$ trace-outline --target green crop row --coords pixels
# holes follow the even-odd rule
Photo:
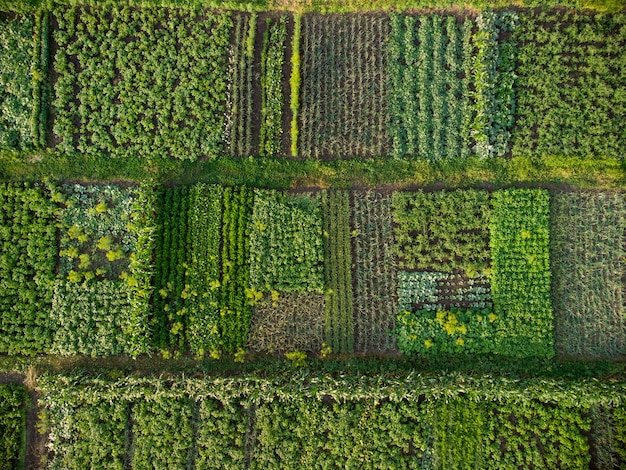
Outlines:
[[[261,87],[262,93],[260,139],[260,156],[275,156],[282,153],[282,136],[283,132],[282,119],[284,110],[283,77],[287,36],[286,16],[281,16],[277,22],[268,17],[263,42],[263,49],[261,59]]]
[[[354,348],[354,328],[352,278],[352,259],[350,233],[350,194],[344,190],[323,192],[322,199],[324,226],[324,261],[326,286],[325,320],[325,333],[326,343],[335,353],[351,353]]]
[[[51,338],[49,318],[50,305],[53,295],[56,259],[56,226],[55,213],[57,206],[51,199],[51,189],[41,185],[10,183],[0,185],[0,264],[0,352],[15,354],[32,354],[49,349]]]
[[[0,468],[10,470],[8,469],[23,468],[25,452],[25,432],[28,397],[25,387],[20,386],[3,384],[0,387]]]
[[[623,385],[595,382],[496,379],[455,376],[386,378],[362,376],[320,377],[300,375],[262,379],[247,377],[167,380],[161,379],[127,378],[116,381],[73,376],[43,376],[39,382],[53,468],[77,468],[91,465],[106,468],[121,468],[125,461],[135,468],[148,468],[148,464],[180,467],[239,468],[244,464],[252,468],[322,468],[326,467],[409,468],[529,468],[589,468],[591,456],[608,453],[618,462],[622,455],[624,413],[621,405],[626,393]],[[596,426],[597,416],[592,409],[608,413],[612,441],[588,439],[590,430]],[[97,419],[109,413],[111,419]]]
[[[228,75],[232,78],[229,84],[228,115],[226,124],[225,137],[230,155],[245,156],[253,154],[252,138],[253,100],[253,76],[254,54],[254,42],[257,24],[257,14],[251,14],[250,16],[238,15],[234,17],[234,28],[235,42],[233,46],[233,52],[230,58]]]

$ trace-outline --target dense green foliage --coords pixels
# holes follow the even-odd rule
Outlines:
[[[322,197],[323,218],[324,226],[324,257],[326,298],[325,303],[325,336],[327,345],[331,347],[334,352],[341,353],[352,352],[354,347],[354,329],[352,279],[352,259],[350,233],[350,193],[344,190],[323,192]]]
[[[623,77],[626,72],[626,57],[623,53],[626,36],[626,15],[584,14],[577,12],[540,11],[520,14],[520,25],[515,29],[514,36],[519,45],[516,73],[516,91],[517,99],[516,122],[513,134],[513,155],[531,155],[597,158],[609,156],[622,159],[626,135],[623,123],[626,118],[626,96]]]
[[[291,46],[292,47],[290,85],[290,109],[291,113],[290,134],[291,141],[290,145],[290,155],[294,157],[298,156],[298,140],[299,136],[298,117],[300,105],[301,69],[301,56],[300,52],[301,44],[302,14],[294,14],[294,29]]]
[[[286,16],[281,16],[278,21],[268,18],[264,35],[261,63],[261,89],[262,93],[260,139],[260,156],[275,156],[281,154],[283,129],[282,122],[284,104],[283,83],[283,67],[285,62],[286,44],[287,37]]]
[[[186,334],[191,352],[200,358],[206,353],[219,351],[219,326],[220,276],[221,272],[220,251],[222,220],[222,202],[223,188],[219,186],[210,186],[203,184],[197,184],[190,190],[188,235],[186,280],[185,285],[185,307],[189,322]]]
[[[50,435],[48,446],[59,461],[67,456],[67,439],[85,433],[83,419],[71,420],[81,410],[93,410],[113,402],[117,410],[129,409],[126,421],[133,429],[120,444],[119,437],[118,410],[112,423],[99,423],[91,429],[105,442],[91,448],[104,449],[112,456],[123,453],[134,462],[133,468],[143,468],[149,460],[160,466],[181,467],[194,462],[212,468],[240,468],[242,460],[251,468],[322,468],[326,467],[387,468],[391,465],[400,468],[519,468],[588,468],[591,456],[603,451],[618,452],[623,438],[623,417],[618,408],[613,413],[615,439],[612,444],[588,440],[591,423],[590,408],[610,409],[620,404],[626,395],[624,384],[593,381],[520,380],[452,375],[422,376],[412,374],[395,378],[370,376],[313,377],[307,373],[262,378],[248,376],[195,379],[178,377],[153,379],[128,377],[118,380],[65,376],[45,376],[39,379],[39,389],[46,412]],[[601,449],[590,448],[590,444],[608,446]],[[118,432],[112,432],[114,422]]]
[[[473,151],[480,157],[504,156],[507,152],[512,128],[514,121],[515,99],[513,86],[516,75],[514,71],[516,55],[515,43],[501,33],[509,33],[514,29],[517,22],[517,14],[508,12],[498,13],[489,11],[480,14],[476,21],[478,30],[472,39],[476,54],[472,71],[473,97],[470,133],[473,140]]]
[[[392,212],[390,198],[374,191],[355,191],[353,209],[351,220],[354,233],[352,249],[354,262],[353,276],[354,282],[354,298],[353,302],[355,339],[355,350],[361,352],[382,352],[394,349],[394,341],[389,332],[394,329],[396,312],[394,299],[397,289],[396,262],[392,252],[393,246]]]
[[[115,185],[97,186],[87,186],[76,184],[63,186],[62,207],[60,214],[60,227],[59,276],[73,282],[126,278],[130,255],[135,251],[137,240],[137,233],[128,229],[131,218],[133,202],[138,192],[136,188],[125,189]]]
[[[508,189],[495,192],[492,196],[493,209],[489,225],[492,265],[491,290],[494,307],[494,312],[497,317],[496,332],[498,349],[508,355],[521,357],[536,356],[552,357],[554,353],[553,342],[553,318],[550,293],[551,279],[549,252],[549,194],[546,190]]]
[[[39,144],[37,137],[39,130],[39,108],[34,107],[40,100],[40,92],[39,85],[43,79],[38,66],[39,55],[38,50],[39,44],[33,40],[35,33],[35,17],[31,15],[13,17],[0,16],[0,148],[5,148],[21,150],[31,148]]]
[[[87,468],[98,468],[110,470],[120,470],[124,469],[125,451],[125,440],[127,436],[127,423],[128,405],[125,401],[109,402],[102,400],[95,403],[83,404],[76,404],[72,408],[66,407],[53,408],[49,409],[50,419],[58,425],[50,429],[49,443],[53,443],[52,447],[54,452],[49,464],[51,469],[81,470]]]
[[[227,352],[235,352],[246,344],[250,321],[250,300],[249,295],[250,273],[250,244],[248,239],[249,227],[254,201],[254,195],[253,191],[245,187],[239,188],[224,188],[223,195],[223,217],[222,232],[220,322],[221,348]]]
[[[56,226],[55,213],[58,207],[51,200],[51,193],[49,188],[39,185],[13,183],[0,185],[0,245],[2,249],[0,253],[0,352],[15,354],[33,354],[46,351],[50,345],[51,333],[48,319],[53,294],[56,258]]]
[[[477,309],[464,309],[452,308],[448,310],[432,310],[404,311],[399,314],[396,321],[397,327],[395,333],[397,337],[398,347],[404,354],[417,354],[460,353],[471,354],[492,353],[507,354],[508,350],[498,348],[498,337],[494,334],[498,325],[496,317],[489,308]]]
[[[81,153],[93,156],[129,157],[138,156],[143,158],[172,157],[193,161],[201,156],[214,156],[221,150],[226,94],[226,66],[224,57],[227,50],[232,20],[228,14],[210,14],[198,11],[188,14],[166,9],[132,9],[121,7],[81,9],[73,8],[55,11],[58,26],[53,35],[57,48],[53,67],[58,77],[54,86],[55,97],[53,102],[54,132],[58,150],[67,154]]]
[[[129,321],[131,291],[125,281],[113,280],[102,280],[95,282],[79,284],[64,280],[58,280],[55,287],[50,314],[50,325],[53,332],[53,338],[50,352],[65,356],[80,354],[97,357],[133,352],[127,344],[127,336],[132,330],[133,325]]]
[[[256,32],[257,20],[256,13],[249,16],[241,15],[234,16],[234,42],[228,70],[228,75],[231,79],[228,84],[228,113],[225,131],[225,140],[227,144],[227,149],[230,155],[245,156],[253,154],[252,130],[253,108],[253,77],[254,55],[254,40]]]
[[[391,87],[388,105],[391,118],[389,129],[392,140],[392,154],[396,156],[417,155],[424,159],[435,160],[467,157],[469,153],[469,123],[471,116],[469,87],[471,71],[472,50],[471,46],[472,22],[468,19],[460,26],[452,15],[444,18],[437,16],[403,16],[391,14],[391,34],[389,44],[389,74]]]
[[[0,469],[5,470],[9,470],[17,468],[22,468],[24,456],[24,437],[26,421],[26,404],[28,400],[27,394],[24,387],[15,385],[6,385],[4,384],[0,386]]]
[[[180,350],[185,348],[185,338],[184,334],[187,323],[186,311],[183,307],[184,300],[182,296],[185,285],[185,275],[188,253],[188,217],[190,207],[189,188],[184,185],[171,188],[162,188],[157,197],[157,234],[155,258],[154,298],[153,302],[154,310],[154,344],[156,348],[163,350],[169,349]]]
[[[489,195],[486,191],[466,190],[451,192],[440,191],[431,193],[418,192],[397,192],[392,195],[393,219],[396,225],[394,253],[400,258],[399,267],[406,269],[427,269],[441,271],[452,271],[458,269],[475,272],[489,268],[489,236],[487,228],[490,214]]]
[[[281,293],[274,291],[255,303],[252,314],[252,320],[247,347],[253,351],[273,353],[282,353],[296,351],[305,351],[320,352],[324,338],[324,294],[312,292],[293,292]]]
[[[372,156],[384,154],[388,146],[386,102],[386,54],[382,53],[389,33],[389,19],[381,15],[308,15],[303,18],[302,32],[301,97],[299,148],[300,154],[305,157],[335,157]]]
[[[171,399],[157,397],[153,400],[140,401],[133,408],[133,432],[132,469],[183,468],[189,461],[193,446],[192,423],[193,410],[191,401],[186,398]]]
[[[626,353],[626,320],[623,314],[623,275],[625,267],[624,232],[626,221],[626,207],[623,195],[618,193],[558,193],[553,196],[551,206],[551,252],[553,279],[553,293],[552,298],[555,322],[555,342],[556,352],[566,356],[582,358],[613,356]]]
[[[259,291],[321,291],[324,284],[322,226],[322,218],[319,197],[304,194],[291,196],[275,191],[256,189],[251,223],[250,242],[250,286]]]

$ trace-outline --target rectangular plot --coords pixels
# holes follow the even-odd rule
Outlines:
[[[386,99],[386,61],[385,46],[389,29],[389,21],[386,16],[370,15],[313,15],[304,15],[303,20],[300,127],[299,144],[301,155],[307,157],[375,156],[384,154],[388,146]]]
[[[623,279],[625,268],[624,231],[626,227],[626,207],[624,196],[619,193],[558,193],[553,198],[551,220],[553,239],[552,245],[553,287],[552,295],[555,319],[555,344],[558,353],[567,356],[586,358],[614,356],[626,352],[626,320],[624,316]]]

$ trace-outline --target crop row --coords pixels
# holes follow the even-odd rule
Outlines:
[[[620,158],[625,139],[621,124],[626,113],[621,81],[626,65],[623,54],[625,14],[585,14],[567,11],[484,12],[476,16],[383,14],[361,15],[285,15],[195,11],[189,18],[176,9],[87,8],[73,7],[2,19],[0,92],[0,147],[24,151],[49,146],[62,155],[87,155],[94,158],[195,159],[223,155],[300,156],[310,158],[337,158],[359,156],[409,156],[431,160],[532,155]]]
[[[127,379],[116,381],[78,377],[42,377],[39,387],[46,420],[50,468],[124,468],[125,463],[135,468],[323,468],[327,467],[420,468],[427,464],[437,468],[487,467],[492,468],[589,468],[592,456],[602,455],[604,463],[623,464],[624,390],[622,385],[548,381],[458,378],[458,382],[448,377],[391,379],[360,377],[327,378],[253,379],[243,377],[224,379],[183,379],[173,383],[160,379]]]

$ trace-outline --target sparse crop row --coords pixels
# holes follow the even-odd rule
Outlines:
[[[361,352],[387,351],[395,349],[395,341],[390,332],[395,328],[397,278],[396,273],[396,261],[392,251],[394,247],[390,198],[374,191],[355,192],[352,219],[353,234],[354,286],[354,299],[353,303],[355,336],[355,350]]]
[[[541,11],[521,14],[519,24],[513,33],[519,49],[515,71],[516,115],[512,152],[514,156],[555,155],[566,157],[604,158],[609,157],[622,159],[626,136],[623,123],[626,118],[626,97],[623,78],[626,71],[626,56],[623,52],[626,39],[626,17],[623,13],[612,15]]]
[[[626,322],[624,318],[623,277],[625,271],[624,256],[624,231],[626,227],[626,202],[623,195],[618,193],[558,193],[553,196],[551,206],[551,223],[552,235],[551,252],[553,279],[553,291],[552,300],[554,309],[556,350],[561,355],[572,357],[593,357],[613,356],[626,353]]]
[[[283,68],[285,61],[285,56],[287,36],[286,16],[282,16],[276,21],[268,17],[263,42],[263,49],[261,59],[261,90],[262,94],[260,140],[260,156],[275,156],[281,154],[282,148],[282,138],[283,132],[282,121],[284,109],[283,78]]]
[[[79,153],[99,158],[114,157],[138,157],[150,159],[171,157],[194,160],[202,156],[216,156],[222,148],[226,94],[226,58],[232,21],[230,15],[195,11],[189,16],[170,9],[132,9],[123,7],[96,8],[71,8],[54,10],[58,26],[53,35],[57,48],[53,67],[58,77],[54,85],[54,136],[58,141],[57,150],[70,155]]]
[[[41,377],[38,387],[47,419],[48,445],[52,457],[51,468],[84,468],[90,466],[122,469],[124,463],[135,468],[171,467],[182,468],[312,468],[318,466],[367,468],[419,468],[436,463],[436,468],[503,467],[588,468],[593,455],[610,455],[615,465],[623,463],[624,412],[622,402],[626,393],[622,384],[591,382],[563,382],[552,380],[446,376],[431,377],[418,375],[395,379],[363,376],[322,377],[254,378],[244,377],[175,380],[128,378],[116,381],[81,377]],[[595,438],[599,414],[607,414],[611,440],[600,440]]]
[[[238,15],[234,19],[234,33],[235,41],[231,48],[229,67],[228,101],[228,113],[225,132],[225,137],[230,155],[241,156],[253,155],[252,138],[253,88],[254,42],[258,16],[254,13],[248,16]]]
[[[299,147],[301,156],[318,158],[324,156],[344,157],[382,155],[388,148],[386,100],[386,56],[383,52],[389,31],[389,19],[384,16],[372,16],[308,15],[303,18],[302,69]]]
[[[350,234],[350,197],[349,192],[342,190],[323,192],[322,199],[324,226],[324,260],[326,288],[325,319],[325,333],[326,343],[335,353],[348,353],[354,350],[354,328],[352,286],[352,260]]]
[[[0,387],[0,460],[2,468],[10,469],[13,468],[23,468],[24,460],[25,443],[26,408],[28,401],[28,396],[25,388],[21,386],[2,384]]]

